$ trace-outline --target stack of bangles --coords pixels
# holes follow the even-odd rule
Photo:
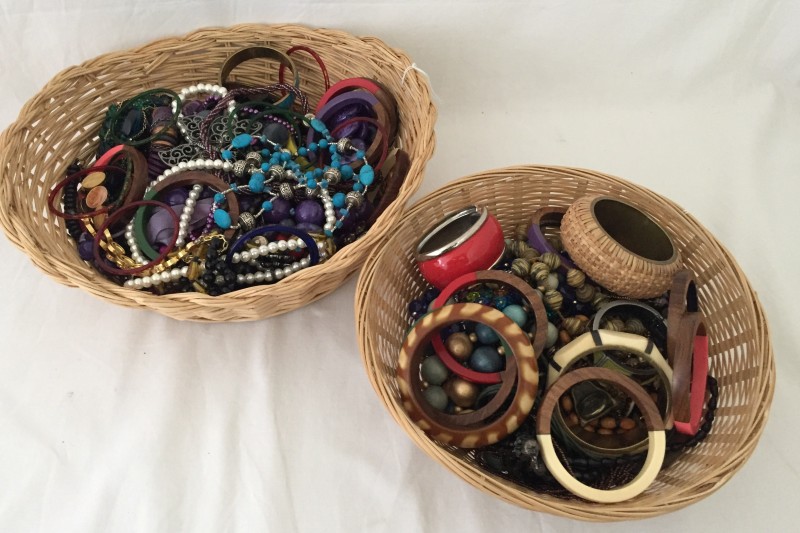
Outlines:
[[[216,296],[254,285],[274,283],[329,259],[336,251],[360,238],[395,198],[411,165],[406,153],[395,147],[399,121],[395,98],[381,83],[365,78],[342,79],[331,84],[323,59],[313,49],[301,45],[282,51],[260,45],[236,51],[221,65],[218,79],[174,91],[162,88],[149,90],[110,106],[100,129],[98,148],[93,162],[74,162],[49,194],[48,206],[52,214],[65,219],[68,234],[75,242],[80,256],[113,281],[133,290],[146,290],[159,294],[194,291]],[[279,64],[278,83],[252,88],[232,78],[240,64],[258,58],[271,59]],[[326,90],[314,108],[310,95],[305,93],[291,54],[307,52],[321,68]],[[288,69],[292,80],[283,81]]]
[[[715,379],[709,375],[709,329],[701,311],[694,274],[686,268],[674,268],[663,291],[663,278],[646,280],[632,290],[647,292],[651,296],[640,298],[612,291],[583,271],[589,260],[561,236],[562,222],[570,220],[569,207],[546,206],[531,214],[531,223],[513,228],[513,237],[505,239],[499,223],[486,207],[468,206],[443,218],[421,236],[415,253],[419,271],[431,286],[408,305],[410,327],[400,350],[396,373],[402,406],[420,430],[442,445],[473,449],[478,463],[486,470],[534,490],[563,497],[606,503],[628,500],[648,489],[664,465],[703,440],[711,431],[719,394]],[[609,237],[631,249],[664,256],[664,252],[639,248],[635,225],[613,226],[601,211],[597,218],[609,229]],[[621,278],[637,272],[619,272]],[[649,216],[641,212],[623,216]]]

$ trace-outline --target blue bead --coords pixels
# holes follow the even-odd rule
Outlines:
[[[320,185],[323,189],[327,189],[329,185],[329,184],[328,180],[323,179],[320,183]]]
[[[268,163],[262,163],[261,168],[263,172],[267,172],[269,170],[270,164]]]
[[[315,118],[310,121],[310,123],[311,127],[318,132],[322,133],[328,130],[326,126],[321,120]]]
[[[525,311],[521,306],[517,305],[509,305],[503,309],[503,313],[517,324],[518,326],[523,327],[528,319],[527,313]]]
[[[328,142],[327,139],[320,139],[318,142],[319,147],[323,149],[327,147],[328,146]]]
[[[371,185],[374,181],[374,170],[370,165],[366,164],[359,170],[359,181],[365,186]]]
[[[365,156],[365,152],[362,150],[358,150],[356,153],[356,158],[359,159],[363,159]]]
[[[266,213],[267,212],[272,211],[273,207],[273,205],[271,201],[265,201],[262,203],[262,207]]]
[[[333,205],[338,208],[342,208],[345,205],[346,201],[346,195],[340,192],[335,194],[332,198]]]
[[[263,192],[265,184],[264,185],[265,178],[263,174],[259,173],[255,173],[251,175],[249,182],[249,187],[252,192],[259,193]]]
[[[339,169],[341,173],[343,178],[346,179],[352,178],[354,174],[354,172],[351,166],[347,165],[342,165]]]
[[[283,162],[288,162],[291,158],[291,154],[287,152],[281,152],[280,155],[280,160]]]
[[[230,228],[232,222],[229,213],[223,209],[218,208],[214,212],[213,218],[215,223],[222,229],[226,229]]]
[[[468,360],[469,365],[473,370],[486,373],[493,372],[498,372],[502,370],[504,365],[503,359],[499,354],[495,348],[488,346],[480,346],[473,351]]]
[[[313,142],[308,145],[308,150],[312,151],[316,151],[318,148],[318,144]]]
[[[336,144],[330,144],[328,148],[329,148],[329,152],[332,154],[334,154],[337,152],[337,148]]]
[[[335,228],[341,228],[343,226],[343,222],[341,221],[337,221],[335,224]]]
[[[216,193],[214,196],[214,202],[217,204],[221,204],[225,201],[225,197],[224,194],[220,193]]]
[[[234,156],[231,150],[226,149],[221,152],[221,157],[225,160],[232,160]]]
[[[307,148],[303,147],[300,147],[298,150],[298,155],[302,156],[306,156],[308,152]]]
[[[324,172],[323,169],[319,168],[317,168],[313,170],[313,174],[315,178],[318,178],[322,176]]]
[[[305,174],[306,179],[313,179],[314,175],[312,171],[307,171]]]
[[[342,216],[346,216],[349,212],[348,209],[344,208],[342,208],[339,210],[339,214]]]
[[[334,236],[333,235],[332,231],[326,229],[324,232],[326,236],[330,237]]]
[[[270,159],[270,164],[273,165],[278,164],[280,161],[279,155],[277,154],[273,154]]]
[[[246,133],[242,133],[234,137],[231,143],[232,147],[237,149],[241,149],[245,148],[249,146],[252,140],[252,136]]]
[[[360,183],[356,183],[353,187],[353,190],[359,192],[363,191],[365,186]]]
[[[270,150],[265,148],[261,150],[261,153],[263,157],[267,157],[271,154]]]
[[[231,183],[230,186],[230,188],[234,191],[238,191],[238,185],[235,183]]]
[[[317,187],[317,183],[315,179],[313,178],[309,178],[306,184],[309,189],[313,189]]]
[[[493,329],[488,326],[481,324],[477,324],[475,328],[475,332],[477,336],[479,341],[483,344],[490,344],[498,341],[499,339],[498,335]]]

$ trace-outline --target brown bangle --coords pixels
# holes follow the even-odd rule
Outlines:
[[[539,378],[536,357],[527,335],[510,319],[497,309],[473,303],[450,305],[436,309],[419,320],[406,337],[400,351],[397,370],[398,384],[404,408],[414,423],[434,439],[443,443],[463,448],[475,448],[495,443],[517,429],[521,425],[532,409],[537,391]],[[484,425],[469,427],[438,422],[435,409],[421,398],[419,368],[424,350],[430,340],[442,327],[465,320],[478,322],[493,328],[511,350],[517,366],[516,391],[508,409],[492,422]]]
[[[219,85],[225,87],[229,90],[244,88],[249,88],[243,84],[229,81],[228,77],[235,68],[243,63],[252,59],[263,58],[275,60],[289,68],[294,76],[293,84],[295,88],[299,88],[299,72],[291,58],[287,55],[273,48],[262,46],[252,46],[240,50],[228,57],[221,68],[219,78]],[[288,93],[273,104],[277,106],[284,103],[287,98],[293,98],[293,94]]]
[[[173,175],[159,182],[145,194],[145,200],[154,200],[161,193],[177,187],[189,187],[196,184],[206,185],[218,193],[229,189],[229,185],[209,172],[203,171],[189,171]],[[153,248],[144,236],[145,214],[146,209],[142,206],[136,213],[134,219],[134,229],[136,236],[136,240],[142,254],[152,260],[160,254]],[[228,203],[228,210],[233,221],[237,220],[239,215],[239,206],[237,197],[233,191],[229,191],[225,196]],[[230,228],[223,232],[224,237],[230,241],[237,229]]]
[[[699,312],[698,298],[695,277],[692,271],[688,269],[681,269],[674,275],[670,289],[667,317],[667,349],[668,361],[672,366],[675,360],[674,351],[674,347],[678,342],[678,332],[682,321],[685,314]]]

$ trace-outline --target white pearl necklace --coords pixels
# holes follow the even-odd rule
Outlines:
[[[129,288],[140,289],[149,288],[153,286],[157,286],[163,283],[168,283],[177,281],[184,277],[188,276],[189,265],[178,267],[163,272],[141,277],[131,279],[124,281],[124,286]],[[205,269],[201,263],[200,268],[201,275]]]
[[[305,248],[306,244],[302,239],[296,238],[272,242],[255,247],[243,252],[237,252],[233,254],[231,260],[233,264],[241,262],[248,263],[256,259],[260,256],[265,256],[279,252],[299,250]]]
[[[198,159],[196,160],[184,161],[172,167],[167,169],[155,179],[153,180],[147,188],[147,192],[158,183],[173,175],[188,171],[197,170],[217,170],[230,171],[234,168],[232,163],[218,159],[214,160],[210,159]]]
[[[281,268],[269,269],[265,271],[261,271],[244,275],[241,274],[237,275],[237,282],[241,285],[245,284],[250,285],[254,283],[269,282],[280,280],[289,276],[301,270],[310,266],[310,260],[307,256],[298,261],[294,262],[290,265]],[[320,263],[328,256],[324,249],[326,242],[316,242],[319,249]]]
[[[187,98],[198,94],[202,94],[206,93],[215,94],[222,98],[226,96],[228,92],[226,88],[216,84],[207,84],[202,83],[190,86],[182,89],[178,94],[178,100],[184,103]],[[183,112],[178,115],[177,123],[182,133],[186,135],[186,128],[183,122]],[[234,99],[228,103],[228,113],[234,113],[237,104]],[[172,106],[173,115],[177,110],[178,101],[173,101]]]
[[[179,231],[175,246],[177,248],[184,246],[186,237],[189,232],[192,216],[194,213],[195,207],[203,188],[201,184],[195,184],[190,191],[187,199],[186,199],[183,211],[179,218]]]
[[[326,220],[324,225],[324,229],[332,233],[336,228],[335,226],[337,219],[334,205],[327,189],[320,188],[320,196],[324,209]]]

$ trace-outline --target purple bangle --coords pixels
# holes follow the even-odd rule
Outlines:
[[[319,261],[319,252],[316,241],[307,233],[297,228],[277,225],[269,225],[253,229],[239,238],[234,245],[229,248],[226,261],[229,265],[232,261],[233,254],[243,247],[246,242],[256,237],[269,233],[277,232],[290,234],[301,239],[305,243],[309,253],[310,266],[316,265]]]
[[[558,254],[561,258],[562,265],[559,268],[560,271],[565,272],[570,269],[575,268],[575,264],[563,254],[557,251],[550,243],[545,236],[542,230],[542,226],[559,226],[563,217],[566,212],[567,208],[551,207],[545,207],[537,210],[531,218],[530,225],[528,232],[528,244],[541,253],[550,252]]]
[[[337,124],[331,123],[331,119],[344,108],[355,105],[366,106],[373,109],[373,115],[369,118],[374,118],[378,115],[374,111],[374,107],[379,104],[378,99],[370,93],[363,91],[352,91],[340,95],[332,99],[316,114],[316,118],[323,122],[329,128],[330,132],[334,130]],[[309,130],[307,137],[307,144],[313,143],[317,133],[313,128]]]

